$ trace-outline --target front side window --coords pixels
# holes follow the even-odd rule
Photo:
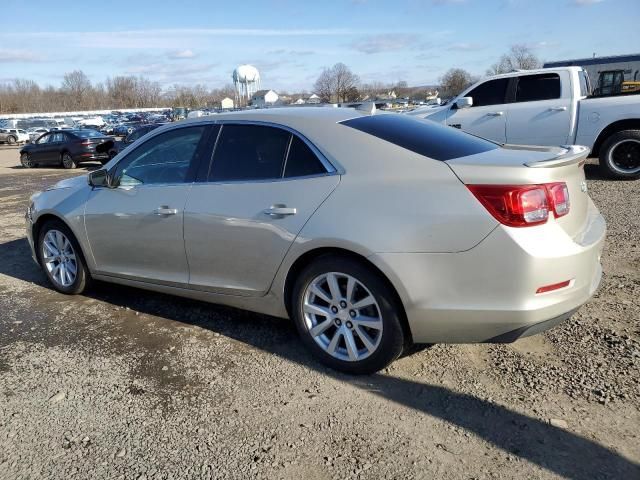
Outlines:
[[[223,125],[214,153],[212,166],[208,181],[236,181],[274,179],[281,178],[287,148],[291,134],[287,131],[273,127],[254,125]]]
[[[509,80],[506,78],[491,80],[480,85],[464,96],[473,97],[473,103],[472,107],[477,107],[501,104],[505,103],[505,96]]]
[[[170,130],[154,137],[145,142],[130,153],[118,163],[113,176],[120,185],[127,186],[146,184],[173,183],[182,183],[186,180],[191,164],[195,157],[201,139],[205,130],[205,126],[197,126]]]
[[[525,102],[558,99],[561,95],[561,85],[559,75],[554,72],[549,74],[529,75],[518,77],[515,98],[515,102]]]

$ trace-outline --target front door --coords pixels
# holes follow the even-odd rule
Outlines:
[[[226,125],[222,127],[213,158],[211,170],[205,181],[194,184],[185,209],[185,241],[190,269],[190,288],[235,295],[257,296],[267,292],[276,273],[289,248],[308,219],[339,183],[341,177],[322,161],[318,152],[308,143],[289,131],[273,127],[256,125]]]
[[[192,126],[169,130],[151,138],[129,153],[110,170],[116,188],[93,188],[86,206],[85,221],[88,237],[98,273],[118,277],[184,287],[188,281],[188,268],[183,239],[183,217],[185,204],[199,160],[202,156],[206,126]]]
[[[447,120],[447,125],[457,128],[469,133],[500,143],[506,143],[506,98],[508,79],[500,79],[490,80],[479,85],[463,96],[473,98],[473,105],[469,108],[458,109],[455,104],[451,107]]]

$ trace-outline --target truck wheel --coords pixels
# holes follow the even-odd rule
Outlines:
[[[600,150],[599,162],[600,167],[604,174],[612,178],[627,179],[631,179],[640,177],[640,130],[623,130],[612,135],[605,141]]]
[[[17,140],[16,137],[12,136],[8,136],[7,139],[7,143],[10,145],[12,145],[17,142],[15,141]]]

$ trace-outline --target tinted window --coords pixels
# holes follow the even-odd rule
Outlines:
[[[433,121],[415,118],[399,114],[380,114],[376,115],[364,116],[342,122],[343,124],[387,141],[406,149],[433,159],[443,161],[451,159],[480,153],[498,148],[497,144],[460,131],[454,128],[441,125]]]
[[[44,144],[49,142],[54,136],[54,134],[46,134],[39,138],[37,141],[38,144]]]
[[[223,125],[215,150],[212,169],[208,180],[213,181],[250,180],[281,178],[283,164],[288,143],[291,133],[278,128],[252,125]]]
[[[292,177],[314,175],[326,173],[326,170],[320,161],[307,144],[294,134],[287,158],[284,175],[286,177]]]
[[[516,102],[524,102],[546,100],[560,98],[560,78],[558,74],[553,73],[549,74],[533,75],[522,76],[517,78],[517,83],[515,99]]]
[[[205,128],[204,126],[173,129],[150,139],[138,147],[117,164],[114,177],[120,181],[120,185],[154,184],[161,183],[181,183],[185,181]]]
[[[474,98],[472,107],[486,106],[505,103],[505,95],[509,80],[507,78],[503,78],[485,82],[477,87],[467,94],[465,96]]]

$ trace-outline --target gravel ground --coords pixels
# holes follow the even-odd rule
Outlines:
[[[75,478],[108,479],[231,478],[331,479],[335,478],[462,479],[524,478],[623,479],[640,478],[640,218],[640,182],[615,182],[599,179],[593,165],[587,165],[590,193],[608,221],[609,235],[603,258],[604,278],[600,292],[569,321],[549,332],[508,345],[437,345],[399,360],[379,375],[353,378],[320,367],[301,347],[290,322],[227,308],[101,283],[84,296],[69,297],[54,292],[31,259],[23,231],[23,215],[30,193],[76,173],[53,169],[19,169],[17,149],[0,149],[0,336],[0,479]]]

